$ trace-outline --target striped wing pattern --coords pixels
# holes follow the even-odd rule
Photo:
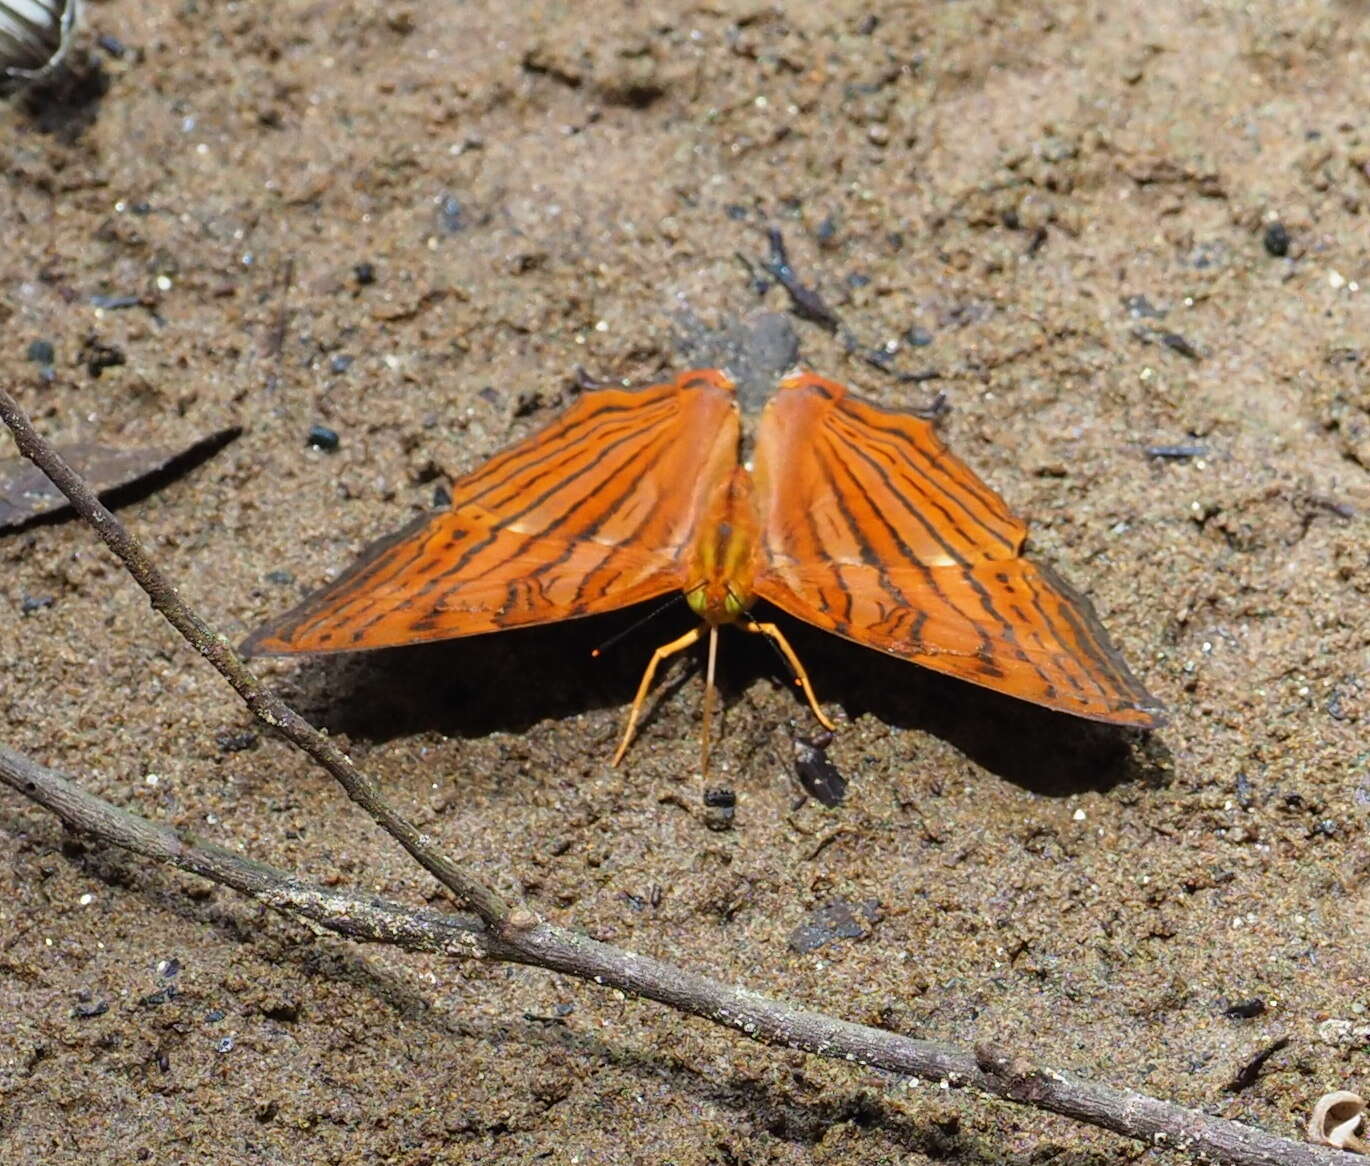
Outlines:
[[[852,398],[841,385],[803,372],[786,378],[762,415],[754,460],[763,544],[755,592],[796,618],[907,660],[1019,698],[1087,718],[1136,727],[1158,726],[1160,706],[1134,678],[1085,600],[1050,571],[1020,557],[1027,530],[994,492],[944,446],[927,421]]]
[[[734,467],[740,425],[730,383],[719,374],[689,373],[672,382],[636,391],[609,389],[588,393],[548,428],[509,448],[454,484],[451,510],[424,518],[371,548],[336,581],[305,599],[297,608],[255,632],[243,646],[248,655],[357,650],[436,640],[567,619],[611,610],[683,588],[686,576],[685,556],[711,485]]]

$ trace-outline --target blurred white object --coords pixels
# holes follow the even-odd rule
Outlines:
[[[79,16],[80,0],[0,0],[0,83],[24,85],[46,77],[60,64],[70,43]]]

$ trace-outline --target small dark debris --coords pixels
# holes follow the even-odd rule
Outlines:
[[[52,606],[55,601],[54,597],[49,595],[26,595],[21,598],[20,610],[22,615],[29,615]]]
[[[948,415],[952,410],[948,394],[944,391],[938,391],[928,403],[908,407],[908,411],[925,420],[934,422]],[[924,382],[939,378],[941,374],[933,369],[923,373],[903,374],[897,378],[902,382]]]
[[[930,331],[918,326],[912,326],[905,332],[905,341],[913,347],[927,347],[933,343],[934,337]]]
[[[853,272],[848,275],[845,281],[850,288],[857,289],[867,286],[872,282],[871,277],[863,273]]]
[[[1198,360],[1202,357],[1200,353],[1184,336],[1172,331],[1167,331],[1162,333],[1160,338],[1163,345],[1192,360]]]
[[[368,286],[376,283],[376,272],[374,263],[364,261],[353,265],[353,277],[358,286]]]
[[[336,431],[321,424],[316,423],[310,427],[307,436],[307,446],[314,449],[330,453],[336,451],[340,445],[340,436]]]
[[[101,1000],[97,1001],[85,1000],[77,1003],[71,1010],[71,1017],[75,1019],[88,1019],[98,1017],[108,1012],[109,1006],[107,1001]]]
[[[175,1000],[178,994],[177,989],[171,984],[159,990],[142,997],[139,1002],[142,1007],[148,1008],[157,1007]]]
[[[146,217],[152,213],[152,206],[147,200],[139,200],[130,204],[129,210],[135,217]]]
[[[459,199],[451,194],[443,194],[438,201],[438,221],[440,229],[446,234],[450,235],[459,233],[465,229],[467,223],[463,206]]]
[[[1223,1092],[1234,1093],[1241,1092],[1255,1083],[1259,1077],[1263,1067],[1270,1057],[1290,1044],[1290,1039],[1283,1035],[1261,1050],[1238,1071],[1230,1082],[1223,1087]]]
[[[205,1018],[207,1023],[217,1023],[223,1020],[226,1014],[222,1009],[215,1008],[207,1012]]]
[[[226,730],[218,731],[215,737],[215,743],[220,752],[226,754],[242,752],[253,748],[259,743],[259,736],[256,731],[249,729]]]
[[[1222,1015],[1229,1019],[1250,1019],[1263,1015],[1267,1010],[1266,1002],[1261,998],[1253,998],[1248,1000],[1232,1003],[1223,1008]]]
[[[499,392],[492,386],[485,386],[478,391],[477,395],[484,401],[492,405],[498,404],[500,397]]]
[[[725,213],[730,220],[737,221],[744,221],[748,216],[748,209],[740,204],[730,204],[725,207]]]
[[[1132,330],[1133,338],[1145,344],[1158,344],[1168,348],[1189,359],[1196,360],[1201,359],[1201,353],[1186,338],[1176,332],[1157,330],[1145,325],[1137,325]]]
[[[1280,221],[1270,223],[1266,228],[1263,237],[1263,244],[1268,254],[1273,257],[1284,257],[1288,255],[1291,239],[1288,229]]]
[[[117,347],[105,344],[89,338],[82,346],[79,359],[93,378],[99,379],[105,369],[125,365],[127,360],[126,355]]]
[[[861,21],[857,28],[858,35],[865,36],[871,36],[879,26],[880,22],[880,17],[873,13],[865,16]]]
[[[544,401],[542,393],[538,390],[525,390],[518,393],[512,414],[516,418],[524,418],[537,412],[544,407]]]
[[[225,1036],[218,1041],[215,1047],[217,1052],[221,1054],[226,1054],[231,1052],[235,1046],[235,1042],[233,1036]]]
[[[1138,294],[1125,297],[1122,302],[1125,308],[1134,319],[1149,318],[1157,319],[1164,318],[1168,310],[1158,308],[1151,304],[1146,296]]]
[[[45,366],[52,366],[55,361],[55,347],[50,341],[39,339],[31,342],[28,346],[26,352],[26,359],[30,362]]]
[[[1145,447],[1144,451],[1149,458],[1180,460],[1198,457],[1206,456],[1210,450],[1206,446],[1197,444],[1178,444],[1174,445],[1152,445]]]
[[[841,325],[835,312],[830,308],[817,291],[807,286],[800,281],[790,263],[785,246],[783,236],[779,229],[772,228],[768,231],[769,257],[761,262],[762,268],[781,284],[790,298],[795,313],[835,334]]]
[[[804,791],[825,806],[836,807],[843,801],[847,788],[847,780],[827,757],[825,746],[831,738],[830,734],[825,734],[826,740],[822,738],[815,740],[796,738],[793,743],[794,753],[794,773]]]
[[[162,977],[168,979],[176,977],[179,973],[182,965],[178,958],[173,957],[163,962],[160,966],[160,973]]]
[[[806,921],[792,931],[788,939],[788,945],[795,953],[804,954],[840,939],[860,939],[868,932],[870,924],[876,921],[878,914],[878,903],[872,899],[855,907],[846,901],[836,900],[811,912]],[[864,923],[856,917],[858,913],[864,918]]]
[[[820,222],[815,233],[816,238],[820,246],[827,247],[833,245],[836,239],[838,228],[836,215],[830,213]]]
[[[96,42],[100,49],[113,59],[122,59],[129,51],[126,45],[116,36],[106,33],[98,36]]]
[[[452,503],[452,495],[449,486],[443,483],[439,483],[434,487],[433,498],[433,505],[435,509],[446,509],[450,507]]]
[[[289,585],[295,583],[295,577],[292,572],[282,569],[276,569],[269,572],[265,575],[265,580],[274,585]]]
[[[705,824],[711,830],[722,832],[732,828],[734,821],[736,805],[736,794],[732,789],[724,787],[707,788],[703,794],[703,803],[705,810]]]
[[[1243,809],[1250,809],[1254,802],[1253,789],[1250,780],[1244,772],[1238,772],[1235,781],[1235,792],[1238,803]]]
[[[156,1058],[156,1062],[160,1071],[164,1073],[170,1072],[171,1064],[169,1054],[164,1051],[158,1051]]]
[[[345,373],[350,369],[354,362],[355,358],[350,355],[339,353],[331,357],[329,366],[332,373],[339,374]]]
[[[138,295],[124,294],[117,295],[96,293],[90,296],[90,302],[93,307],[106,310],[120,310],[141,305],[141,299]]]

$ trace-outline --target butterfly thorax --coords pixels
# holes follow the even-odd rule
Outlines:
[[[736,621],[754,601],[753,583],[755,575],[759,523],[751,477],[739,466],[714,490],[697,528],[692,548],[685,594],[690,607],[707,622],[714,625]]]

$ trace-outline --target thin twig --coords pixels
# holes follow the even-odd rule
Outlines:
[[[360,806],[418,862],[473,911],[496,933],[513,921],[524,927],[533,920],[526,908],[516,915],[500,896],[432,848],[426,836],[385,802],[376,783],[357,768],[343,751],[256,679],[226,641],[184,603],[171,583],[154,564],[142,546],[100,501],[50,444],[40,437],[13,397],[0,388],[0,416],[10,428],[20,453],[32,460],[66,496],[76,512],[92,526],[151,599],[152,606],[168,620],[178,633],[224,676],[254,715],[283,735],[338,780],[354,803]]]
[[[1298,1144],[1240,1124],[1044,1068],[999,1049],[983,1046],[972,1052],[947,1044],[921,1040],[803,1010],[580,935],[544,922],[507,940],[491,938],[474,918],[453,917],[315,886],[114,806],[37,763],[0,745],[0,781],[56,814],[69,828],[236,889],[275,909],[299,915],[351,940],[392,944],[409,950],[540,966],[658,1001],[739,1031],[759,1042],[793,1048],[929,1080],[940,1080],[1071,1117],[1132,1137],[1237,1166],[1322,1166],[1354,1162],[1353,1157]]]
[[[19,448],[46,472],[121,559],[173,626],[226,676],[251,710],[314,758],[421,863],[480,915],[485,927],[477,931],[472,922],[323,890],[151,823],[88,794],[35,763],[0,747],[0,780],[57,814],[68,826],[233,887],[279,909],[293,911],[345,936],[468,957],[536,965],[656,1001],[736,1030],[757,1041],[964,1087],[1054,1112],[1146,1142],[1235,1166],[1354,1166],[1355,1157],[1302,1144],[1136,1093],[1090,1082],[987,1046],[971,1052],[951,1045],[916,1039],[801,1009],[592,939],[538,919],[523,907],[514,910],[428,845],[428,841],[382,801],[376,787],[336,747],[255,680],[222,638],[188,608],[119,521],[105,509],[36,432],[10,395],[0,388],[0,415],[14,432]]]

